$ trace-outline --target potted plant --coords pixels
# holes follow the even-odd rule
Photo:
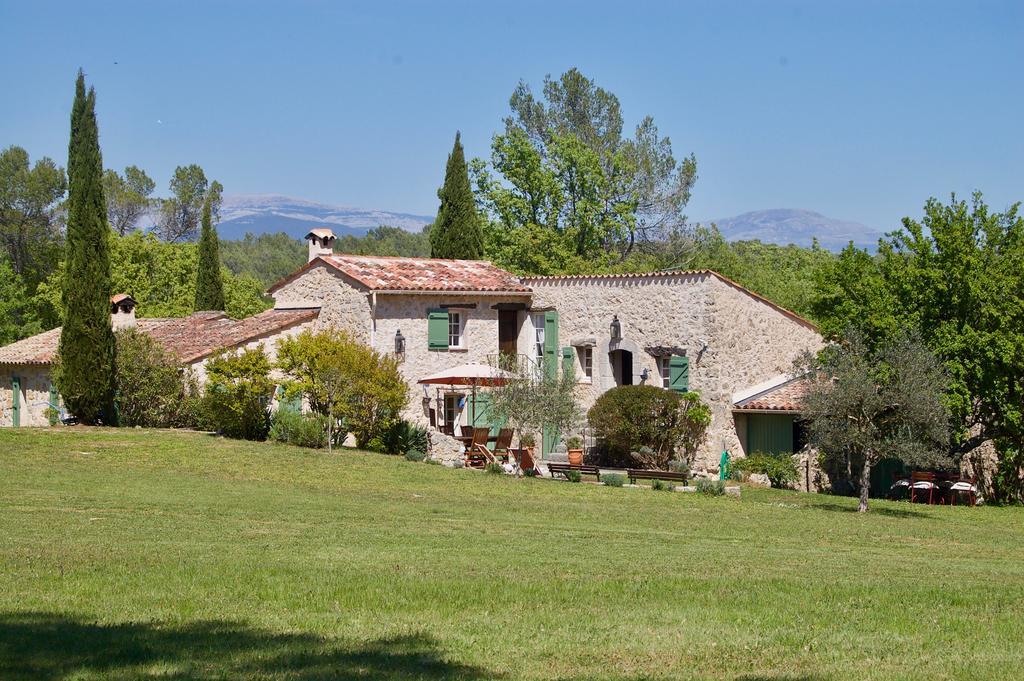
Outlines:
[[[567,440],[568,456],[568,463],[575,466],[582,465],[584,452],[583,445],[583,439],[578,436],[573,436]]]
[[[522,470],[532,470],[535,466],[533,454],[536,443],[535,435],[530,432],[525,432],[520,435],[519,442],[520,455],[521,459],[519,463]]]

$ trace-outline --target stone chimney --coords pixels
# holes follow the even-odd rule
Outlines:
[[[135,308],[138,303],[129,295],[124,293],[111,296],[111,321],[112,327],[115,331],[136,326]]]
[[[329,256],[333,254],[333,245],[336,238],[331,229],[325,227],[311,230],[305,237],[308,242],[308,262],[311,262],[318,257],[325,256]]]

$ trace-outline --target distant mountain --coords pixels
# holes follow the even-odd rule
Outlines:
[[[715,223],[727,241],[754,240],[782,245],[795,244],[809,247],[815,237],[823,248],[839,251],[852,240],[857,246],[874,248],[881,233],[860,223],[831,218],[812,211],[795,209],[770,209],[745,213],[734,217],[711,221]]]
[[[300,240],[312,227],[329,225],[339,236],[344,234],[363,235],[369,230],[381,225],[395,226],[411,231],[418,231],[434,220],[432,216],[426,216],[321,203],[277,194],[259,194],[255,195],[224,195],[221,210],[221,219],[218,225],[219,236],[223,239],[241,239],[247,231],[256,234],[283,231]]]

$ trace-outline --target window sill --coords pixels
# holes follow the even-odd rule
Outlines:
[[[583,384],[588,384],[588,385],[593,383],[593,381],[591,377],[583,377],[578,380],[578,383]]]
[[[469,347],[449,347],[447,348],[428,348],[428,352],[445,352],[466,353],[469,351]]]

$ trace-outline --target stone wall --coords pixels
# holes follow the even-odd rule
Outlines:
[[[595,339],[592,382],[580,386],[581,404],[587,410],[599,395],[616,384],[608,352],[617,348],[628,350],[633,354],[633,384],[642,384],[642,370],[649,370],[648,384],[661,385],[656,358],[646,349],[657,347],[676,348],[690,358],[690,389],[699,392],[713,412],[707,440],[693,462],[696,469],[716,470],[723,447],[738,456],[744,455],[733,418],[731,394],[789,371],[794,359],[805,349],[816,350],[822,341],[815,328],[707,272],[623,277],[607,276],[526,279],[534,291],[533,307],[554,307],[560,314],[560,346]],[[622,327],[622,341],[615,346],[610,343],[609,325],[616,314]]]
[[[428,403],[424,398],[423,387],[416,382],[429,375],[464,364],[488,364],[491,358],[498,354],[498,311],[492,308],[496,303],[526,303],[529,296],[489,295],[485,294],[453,295],[382,294],[377,296],[374,321],[372,347],[382,353],[394,353],[396,332],[400,330],[406,341],[406,352],[401,361],[401,371],[409,387],[409,401],[403,417],[421,424],[429,423],[429,408],[441,409],[435,387],[428,388]],[[451,308],[461,314],[463,327],[463,347],[444,350],[429,350],[428,345],[428,309],[438,308],[443,305],[475,305],[475,307]],[[516,314],[520,352],[525,353],[524,343],[531,336],[523,331],[523,326],[533,329],[525,314],[521,311]]]
[[[330,327],[343,329],[362,342],[370,342],[372,323],[371,300],[367,291],[326,264],[321,262],[274,291],[275,307],[279,309],[314,307],[320,307],[316,328]]]
[[[0,367],[0,427],[8,427],[13,425],[13,402],[12,377],[16,376],[20,378],[21,387],[20,412],[20,427],[37,426],[49,426],[49,420],[46,413],[48,405],[51,382],[49,365],[5,365]]]

